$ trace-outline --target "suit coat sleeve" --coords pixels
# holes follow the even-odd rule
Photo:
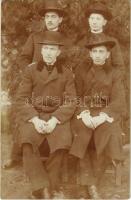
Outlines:
[[[31,102],[32,92],[33,88],[32,77],[32,68],[30,67],[31,68],[27,68],[23,74],[23,78],[18,90],[16,97],[16,104],[17,116],[17,120],[23,121],[27,121],[35,116],[38,116],[38,112],[36,110],[33,106]]]
[[[87,79],[87,74],[90,69],[91,65],[90,61],[87,61],[89,62],[83,64],[83,65],[76,69],[75,74],[75,84],[76,88],[77,100],[77,104],[78,108],[76,114],[80,114],[81,112],[85,110],[89,110],[90,109],[86,104],[85,106],[84,99],[86,95],[85,94],[85,81],[83,81]],[[90,82],[90,79],[93,77],[89,77],[88,81]],[[85,69],[86,68],[88,69]]]
[[[117,71],[113,73],[113,76],[112,87],[110,95],[110,101],[107,107],[102,110],[102,112],[104,112],[108,114],[109,116],[114,118],[114,120],[115,120],[126,113],[126,104],[125,95],[124,86],[123,82],[121,78],[121,74]]]
[[[70,119],[73,115],[75,111],[76,107],[76,93],[74,81],[72,72],[70,70],[66,69],[66,82],[64,95],[64,99],[63,103],[56,111],[52,113],[52,116],[56,117],[61,123],[65,123],[66,121],[70,120]]]
[[[34,43],[33,34],[31,34],[27,40],[22,50],[22,52],[19,58],[19,64],[21,69],[23,69],[23,67],[28,65],[28,64],[32,63],[33,57],[34,47]]]
[[[117,39],[114,39],[116,44],[112,49],[111,54],[112,64],[120,70],[123,78],[125,77],[125,66],[123,57],[120,45]]]

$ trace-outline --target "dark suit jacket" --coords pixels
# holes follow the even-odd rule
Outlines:
[[[118,139],[122,131],[119,123],[122,115],[125,111],[125,94],[120,72],[116,69],[115,69],[107,65],[101,66],[103,67],[97,66],[84,66],[80,69],[81,68],[77,69],[75,78],[77,95],[79,96],[81,100],[73,119],[71,123],[72,125],[72,130],[74,137],[73,143],[71,148],[70,153],[80,158],[84,157],[87,148],[91,138],[91,137],[94,132],[94,137],[96,148],[98,154],[102,153],[109,140],[113,134],[117,139],[113,141],[113,149],[119,152],[116,158],[120,157],[120,153],[118,149],[119,143]],[[101,112],[106,112],[109,116],[114,118],[114,122],[111,124],[107,122],[103,124],[98,127],[93,131],[85,126],[81,119],[77,120],[76,115],[80,114],[84,110],[90,110],[92,116],[97,116]]]
[[[50,146],[51,152],[53,152],[57,149],[62,148],[68,148],[71,144],[72,139],[70,127],[70,120],[75,111],[76,105],[73,98],[71,103],[70,99],[75,97],[75,87],[73,77],[71,71],[62,66],[62,71],[58,73],[58,69],[57,67],[58,63],[56,63],[53,70],[51,74],[49,75],[45,65],[42,70],[38,70],[38,65],[34,64],[26,69],[23,75],[23,79],[20,85],[16,99],[17,107],[17,123],[19,124],[20,134],[20,144],[24,141],[27,142],[27,140],[35,146],[39,146],[43,140],[45,136],[38,133],[32,134],[35,130],[32,124],[27,121],[35,116],[37,116],[45,120],[49,120],[51,116],[55,116],[62,124],[56,126],[55,130],[50,134],[46,136]]]

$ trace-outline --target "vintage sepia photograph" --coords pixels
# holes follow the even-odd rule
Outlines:
[[[1,91],[0,89],[1,120],[1,199],[78,199],[82,200],[87,199],[115,200],[119,199],[127,200],[131,198],[130,189],[130,77],[130,0],[1,0]]]

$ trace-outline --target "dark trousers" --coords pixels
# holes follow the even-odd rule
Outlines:
[[[60,180],[61,166],[63,158],[63,157],[65,154],[65,150],[60,149],[49,155],[47,159],[44,163],[42,161],[39,153],[38,152],[34,152],[31,144],[26,144],[23,144],[23,163],[25,172],[27,176],[28,176],[31,183],[32,189],[32,191],[35,191],[41,189],[45,187],[51,187],[52,190],[57,190],[60,185]]]
[[[109,157],[106,155],[105,150],[98,158],[96,151],[94,141],[94,137],[92,137],[89,144],[85,155],[83,159],[79,159],[79,166],[78,164],[79,170],[80,184],[84,186],[85,185],[89,186],[90,185],[94,185],[98,184],[102,177],[108,164],[109,164]]]

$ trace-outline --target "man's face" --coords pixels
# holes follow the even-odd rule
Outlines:
[[[63,18],[59,16],[56,12],[46,12],[45,15],[45,22],[47,29],[47,30],[51,31],[56,30],[60,27],[59,26],[62,22]]]
[[[100,14],[92,13],[89,17],[88,22],[89,20],[89,24],[91,31],[97,32],[102,31],[103,31],[104,26],[106,25],[107,21],[104,17],[104,16]]]
[[[90,50],[90,56],[92,59],[94,64],[99,65],[103,65],[105,63],[106,59],[108,59],[110,55],[110,52],[108,50],[106,46],[97,46],[99,47],[95,47]]]
[[[42,47],[41,52],[43,59],[45,62],[45,63],[50,64],[54,64],[58,56],[60,55],[61,51],[59,46],[57,45],[48,45],[44,44]]]

